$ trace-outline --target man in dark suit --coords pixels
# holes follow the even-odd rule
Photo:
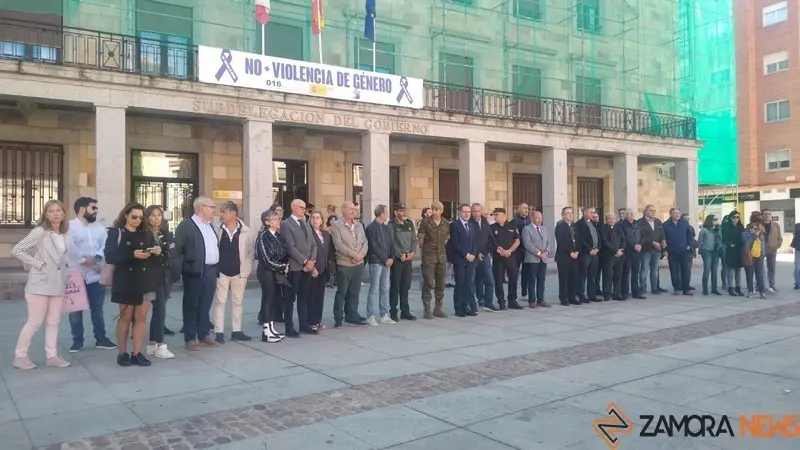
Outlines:
[[[304,200],[296,199],[291,202],[291,215],[281,223],[281,235],[286,243],[289,260],[289,270],[288,277],[291,288],[284,305],[285,336],[290,337],[300,337],[298,330],[294,328],[293,318],[294,314],[294,303],[297,302],[298,322],[299,332],[307,334],[318,334],[318,331],[311,328],[308,322],[308,298],[310,293],[309,289],[311,285],[311,274],[314,268],[317,255],[317,245],[312,235],[313,231],[305,219],[306,206]]]
[[[487,220],[483,215],[482,205],[478,203],[473,203],[471,211],[471,220],[479,230],[479,234],[477,237],[477,255],[475,279],[475,287],[478,306],[483,307],[485,311],[491,312],[500,310],[493,303],[492,296],[495,288],[492,267],[492,253],[497,250],[498,244]]]
[[[598,232],[592,221],[593,216],[595,212],[594,208],[586,208],[583,212],[583,218],[575,224],[575,234],[576,246],[579,252],[579,258],[577,286],[577,293],[579,298],[582,303],[587,303],[591,301],[598,302],[603,301],[597,297],[596,288],[596,280],[598,264],[598,255],[600,247],[600,237]]]
[[[557,265],[559,282],[559,297],[561,305],[565,306],[581,304],[575,298],[576,290],[575,288],[577,279],[579,251],[576,245],[575,232],[573,221],[573,212],[571,207],[564,207],[561,213],[562,220],[556,226],[555,231],[556,245],[555,260]]]
[[[595,292],[598,297],[603,294],[603,290],[601,284],[602,265],[598,263],[597,268],[595,279]],[[603,224],[597,210],[595,210],[592,217],[592,222],[596,229],[599,234]],[[601,248],[602,246],[602,235],[601,237]]]
[[[624,215],[624,219],[620,224],[625,236],[625,253],[623,263],[621,295],[624,300],[630,291],[631,296],[638,299],[646,299],[640,288],[639,279],[639,273],[641,261],[642,241],[641,223],[635,219],[633,210],[627,209]]]
[[[183,293],[183,315],[185,344],[188,351],[197,351],[199,341],[211,347],[220,345],[211,337],[210,309],[213,301],[219,270],[219,244],[216,232],[211,222],[215,208],[213,201],[206,197],[198,197],[194,202],[194,215],[182,221],[175,230],[175,246],[170,253],[170,262],[173,275],[173,281],[177,281],[178,274],[182,275],[184,288]]]
[[[622,227],[616,224],[616,216],[612,213],[607,213],[605,219],[606,223],[600,229],[600,238],[602,245],[599,256],[603,279],[603,300],[608,301],[612,298],[615,300],[623,300],[621,292],[622,286],[622,271],[623,261],[625,254],[625,241]]]
[[[449,246],[450,260],[453,266],[456,285],[453,294],[455,314],[459,317],[472,316],[477,316],[477,305],[475,301],[474,292],[475,267],[477,259],[478,240],[480,235],[480,231],[475,223],[470,221],[471,209],[468,204],[462,204],[459,208],[459,217],[450,224],[450,233],[451,237]]]

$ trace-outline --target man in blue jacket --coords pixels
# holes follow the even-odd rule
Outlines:
[[[664,231],[668,256],[669,269],[675,295],[693,295],[690,288],[690,282],[692,257],[692,250],[694,247],[694,234],[692,228],[686,220],[681,219],[681,212],[676,208],[670,209],[670,219],[663,224]]]

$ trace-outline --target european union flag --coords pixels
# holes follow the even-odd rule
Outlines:
[[[364,37],[369,40],[375,42],[375,28],[376,6],[376,0],[366,0],[365,6],[366,12],[364,28]]]

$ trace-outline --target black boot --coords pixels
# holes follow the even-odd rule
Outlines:
[[[741,288],[738,287],[734,289],[737,295],[741,297],[745,296],[742,291]]]
[[[735,293],[734,288],[730,287],[729,287],[727,291],[730,296],[737,296],[736,291]]]

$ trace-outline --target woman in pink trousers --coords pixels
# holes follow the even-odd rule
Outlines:
[[[57,355],[57,339],[67,275],[67,239],[68,225],[64,205],[59,200],[50,200],[45,204],[40,218],[35,228],[12,249],[12,255],[23,263],[28,274],[25,290],[25,298],[28,309],[28,318],[20,333],[15,352],[14,367],[25,370],[35,369],[36,365],[27,356],[33,335],[41,326],[42,322],[46,320],[45,337],[46,365],[54,367],[67,367],[71,364]]]

